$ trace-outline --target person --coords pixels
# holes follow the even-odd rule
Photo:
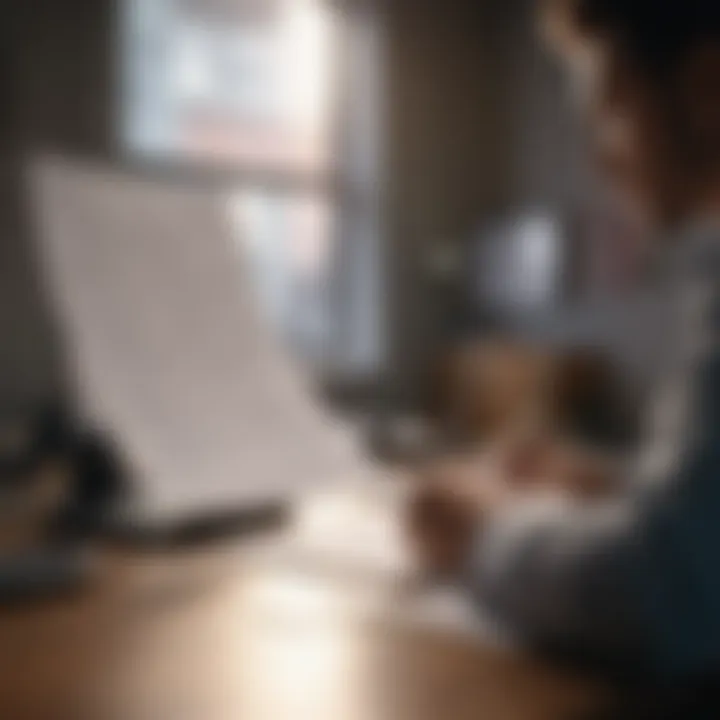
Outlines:
[[[481,469],[477,462],[437,469],[421,482],[409,507],[406,527],[419,563],[428,571],[454,576],[470,591],[484,609],[522,641],[613,668],[623,668],[652,677],[679,678],[709,672],[720,659],[720,233],[720,4],[714,0],[550,0],[543,15],[553,41],[566,59],[586,103],[595,134],[598,164],[622,193],[657,230],[655,252],[658,286],[670,300],[662,352],[663,370],[643,427],[643,438],[618,492],[589,500],[567,490],[573,483],[552,481],[558,464],[544,464],[545,481],[517,482],[508,459],[496,457]],[[583,473],[582,463],[563,463],[563,474]]]

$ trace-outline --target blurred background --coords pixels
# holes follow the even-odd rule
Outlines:
[[[537,34],[535,0],[9,0],[0,11],[0,602],[98,580],[97,589],[59,615],[0,616],[0,689],[18,711],[2,717],[179,717],[176,707],[154,714],[152,701],[116,714],[51,714],[131,673],[125,698],[175,696],[173,668],[210,703],[247,691],[258,707],[245,715],[201,713],[197,717],[444,718],[447,677],[464,678],[455,654],[362,643],[312,598],[329,591],[295,577],[277,582],[282,612],[313,613],[306,637],[280,622],[268,636],[235,565],[202,554],[200,561],[113,555],[89,562],[86,552],[113,542],[165,550],[215,533],[204,523],[163,530],[120,528],[108,522],[129,492],[126,459],[159,427],[176,405],[139,390],[151,418],[126,446],[130,413],[117,428],[92,423],[75,395],[92,366],[95,407],[104,407],[101,361],[83,359],[68,329],[67,307],[52,288],[45,236],[52,232],[30,170],[40,157],[92,168],[141,189],[133,224],[139,237],[113,236],[91,191],[77,217],[81,260],[104,267],[83,306],[113,342],[100,349],[106,365],[132,374],[122,335],[147,308],[119,270],[203,267],[204,248],[221,235],[202,209],[209,198],[229,242],[246,269],[237,283],[248,281],[264,328],[270,328],[298,376],[312,388],[304,401],[348,419],[365,455],[397,467],[418,451],[428,451],[427,423],[474,443],[484,442],[542,396],[550,399],[563,428],[617,449],[633,437],[632,413],[651,374],[653,299],[617,314],[616,305],[642,288],[644,239],[603,191],[591,173],[585,131],[558,63],[548,54]],[[274,404],[256,356],[256,375],[237,367],[238,386],[253,388],[258,403],[210,431],[201,414],[183,428],[193,462],[207,453],[244,442],[287,462],[286,487],[302,475],[288,449],[315,420],[291,401]],[[183,339],[190,356],[202,342],[224,372],[238,347],[256,342],[238,320],[238,335],[225,323],[215,346],[197,329],[216,320],[203,314],[222,293],[211,283],[179,296],[196,332]],[[472,687],[533,707],[538,693],[513,691],[520,677],[503,665],[505,682],[476,682]],[[186,611],[174,615],[177,648],[148,621],[180,597]],[[292,702],[314,684],[339,694],[304,715]],[[246,686],[220,685],[213,669],[238,663],[253,668]],[[326,683],[296,682],[308,657],[319,659]],[[341,531],[355,515],[340,503],[319,514]],[[373,702],[403,692],[398,713],[380,714]],[[222,406],[224,376],[218,371],[206,409]],[[170,246],[140,242],[158,227],[171,228]],[[201,397],[207,370],[178,394]],[[325,435],[319,430],[304,454],[323,456]],[[220,516],[219,533],[238,528],[232,517]],[[103,303],[112,296],[117,316],[103,316]],[[371,542],[355,534],[348,544],[358,548]],[[387,667],[412,669],[399,681]],[[160,225],[142,229],[142,218],[155,216]],[[552,355],[553,380],[547,385],[547,358]],[[251,515],[250,527],[268,519]],[[240,473],[248,487],[257,477]]]
[[[517,375],[502,381],[485,369],[485,346],[497,340],[521,346],[524,378],[537,371],[540,352],[556,356],[560,386],[573,388],[564,411],[571,424],[602,426],[603,439],[627,439],[653,366],[652,318],[658,317],[656,297],[630,302],[643,285],[645,240],[591,174],[585,129],[558,61],[542,46],[534,1],[313,0],[38,0],[31,5],[11,2],[3,11],[0,65],[0,409],[10,458],[22,423],[39,440],[101,430],[77,416],[77,393],[88,372],[66,320],[76,310],[58,309],[77,281],[56,292],[44,237],[55,233],[29,169],[43,156],[93,168],[148,189],[139,215],[164,217],[182,207],[169,249],[124,252],[98,199],[76,200],[99,224],[80,221],[90,268],[95,247],[106,270],[86,273],[97,284],[94,325],[110,328],[97,365],[131,366],[103,303],[114,272],[116,321],[124,312],[132,335],[132,316],[153,315],[154,299],[133,307],[134,286],[114,270],[126,261],[155,269],[197,258],[215,241],[193,199],[212,198],[235,253],[246,265],[237,288],[252,291],[265,326],[270,327],[317,400],[353,418],[368,454],[394,462],[407,444],[428,447],[424,424],[483,425],[490,406],[507,406]],[[201,292],[183,311],[189,318],[210,313]],[[563,364],[577,346],[591,353]],[[489,366],[513,366],[502,353]],[[136,236],[157,231],[138,223]],[[214,372],[206,369],[198,375],[200,385]],[[223,355],[210,343],[206,355]],[[187,349],[197,343],[187,330]]]
[[[264,307],[291,347],[342,395],[360,396],[381,376],[397,398],[412,402],[440,345],[480,331],[485,324],[548,313],[590,295],[615,292],[633,278],[633,259],[618,241],[615,254],[601,240],[621,235],[621,221],[605,206],[586,169],[583,134],[574,117],[570,92],[536,35],[534,3],[527,0],[481,3],[459,0],[450,3],[305,0],[39,0],[31,6],[11,2],[3,12],[0,81],[3,99],[0,117],[2,274],[0,383],[9,393],[34,396],[55,392],[62,381],[57,346],[32,255],[33,219],[22,167],[34,153],[50,151],[76,158],[95,158],[166,185],[210,187],[224,199],[237,241],[250,254]]]

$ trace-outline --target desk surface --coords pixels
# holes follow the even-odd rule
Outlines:
[[[82,593],[50,604],[0,612],[0,717],[15,720],[406,720],[519,719],[576,717],[576,711],[596,703],[599,689],[503,651],[442,634],[373,619],[354,610],[355,591],[346,581],[261,561],[249,562],[247,551],[234,544],[194,553],[134,557],[106,554],[100,565],[100,577]]]

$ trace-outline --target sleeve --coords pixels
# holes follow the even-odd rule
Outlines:
[[[499,516],[481,533],[470,564],[468,581],[476,597],[491,616],[530,643],[570,652],[577,647],[599,658],[639,653],[646,644],[646,631],[643,620],[640,540],[637,536],[637,511],[630,501],[623,500],[598,506],[576,506],[549,500],[531,501]]]
[[[716,574],[716,548],[720,546],[720,482],[720,354],[712,327],[720,318],[718,299],[694,316],[696,336],[685,341],[685,358],[660,400],[645,446],[641,450],[631,485],[642,490],[600,505],[577,505],[561,501],[528,501],[525,506],[511,507],[480,530],[466,577],[472,592],[489,614],[525,641],[564,649],[579,650],[600,658],[627,657],[649,652],[657,634],[675,632],[670,628],[685,623],[677,632],[687,647],[690,625],[698,643],[707,642],[707,622],[700,616],[709,599],[701,593],[720,593],[711,580]],[[658,609],[658,597],[666,606]]]

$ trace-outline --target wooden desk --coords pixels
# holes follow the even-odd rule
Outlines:
[[[106,554],[98,581],[77,596],[49,604],[0,612],[0,717],[4,720],[376,720],[553,719],[576,716],[576,711],[597,702],[597,689],[510,654],[430,632],[391,626],[353,611],[353,590],[340,580],[248,560],[252,554],[235,544],[191,554],[134,557]]]

